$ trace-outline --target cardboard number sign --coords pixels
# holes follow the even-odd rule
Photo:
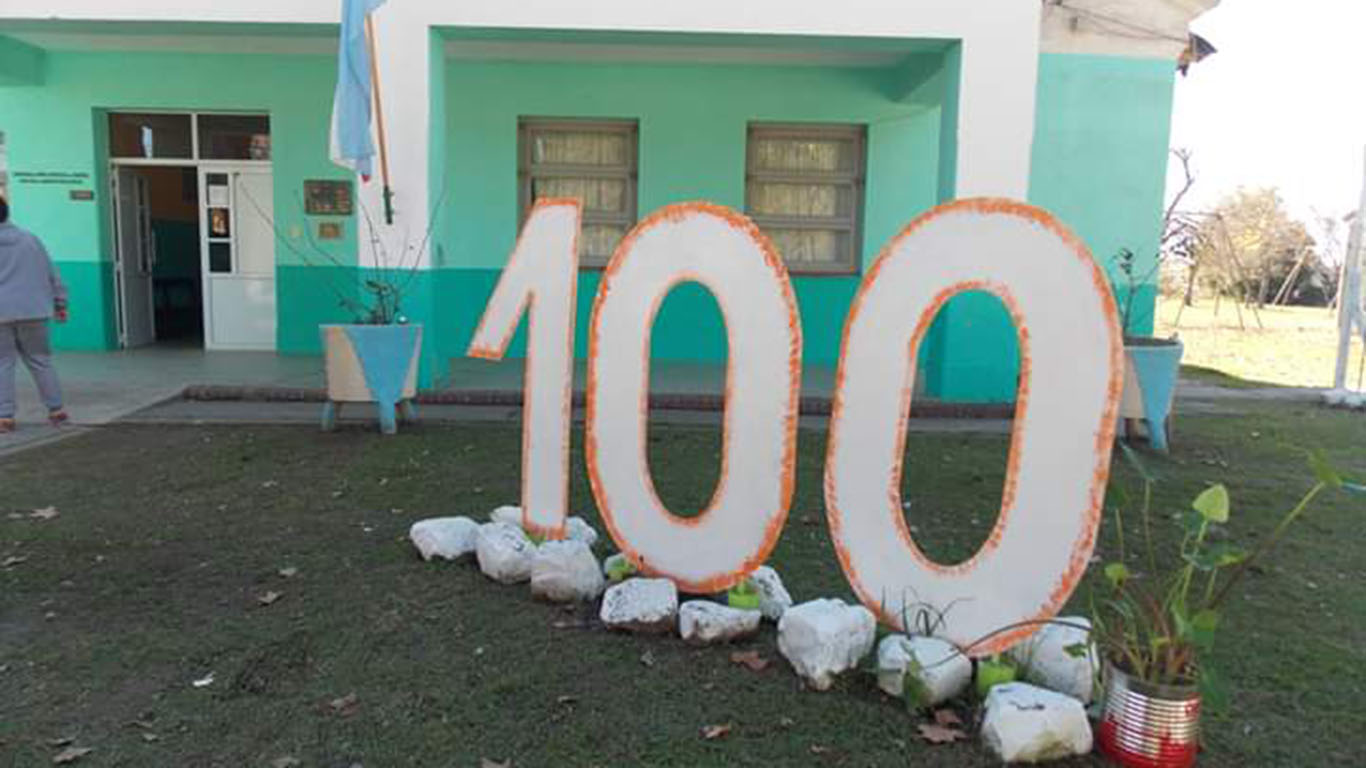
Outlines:
[[[858,596],[887,623],[902,630],[922,607],[944,617],[941,635],[962,646],[1011,624],[1025,623],[972,649],[975,655],[1002,651],[1038,628],[1028,622],[1054,616],[1079,582],[1095,545],[1122,381],[1123,353],[1117,313],[1104,275],[1081,243],[1044,210],[998,199],[950,202],[919,218],[891,241],[865,277],[847,319],[830,421],[825,482],[827,514],[840,563]],[[793,492],[801,339],[796,303],[785,267],[770,242],[746,217],[720,206],[693,203],[666,207],[642,221],[621,243],[603,276],[593,308],[588,358],[586,455],[592,490],[613,540],[643,572],[672,578],[685,593],[728,589],[768,558],[785,521]],[[963,564],[934,563],[915,543],[903,515],[900,492],[906,428],[919,345],[943,304],[963,291],[987,291],[1002,300],[1017,328],[1021,359],[1018,400],[999,518],[982,549]],[[523,501],[527,529],[557,539],[565,534],[579,205],[571,200],[538,201],[471,343],[470,355],[500,359],[524,311],[529,314],[523,458]],[[710,289],[722,310],[728,341],[722,468],[712,500],[697,518],[676,516],[657,498],[647,454],[650,338],[658,309],[672,288],[690,280]]]
[[[529,316],[528,348],[524,377],[522,500],[525,529],[548,538],[563,538],[567,511],[574,338],[575,301],[578,265],[577,241],[580,229],[581,205],[577,200],[545,199],[536,202],[475,332],[467,355],[496,361],[504,355],[523,313]]]
[[[696,203],[666,207],[640,223],[619,247],[605,273],[594,306],[590,335],[586,449],[589,475],[602,517],[622,551],[645,572],[670,577],[687,593],[725,590],[765,561],[787,517],[793,487],[801,340],[795,299],[784,266],[766,237],[747,218],[722,207]],[[697,518],[672,515],[656,495],[647,456],[650,333],[660,305],[672,287],[686,281],[696,281],[712,291],[724,315],[728,341],[722,468],[713,499]]]
[[[973,200],[945,205],[916,220],[888,245],[865,278],[847,320],[829,432],[825,484],[827,513],[840,562],[860,599],[886,623],[901,629],[921,606],[944,612],[946,639],[963,646],[1010,624],[1054,616],[1080,580],[1093,550],[1107,476],[1122,374],[1122,342],[1108,283],[1084,246],[1045,211],[1002,201]],[[1015,420],[999,519],[981,550],[965,563],[949,565],[932,562],[917,546],[908,529],[901,504],[902,461],[917,350],[938,310],[955,294],[971,290],[991,292],[1006,304],[1019,336],[1021,369]],[[998,635],[972,652],[985,655],[1002,650],[1038,629],[1026,626]]]

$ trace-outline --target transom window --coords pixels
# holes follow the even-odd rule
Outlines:
[[[637,123],[629,120],[570,120],[522,119],[519,126],[519,195],[520,221],[524,222],[534,201],[544,198],[575,198],[583,203],[583,224],[579,240],[580,266],[601,267],[606,265],[617,245],[637,221]]]
[[[114,159],[177,160],[185,159],[216,160],[265,161],[271,160],[271,133],[269,116],[260,114],[222,113],[112,112],[108,115],[110,153]]]
[[[774,242],[789,269],[795,272],[856,273],[861,236],[861,215],[865,158],[864,130],[862,126],[838,125],[751,123],[747,137],[746,212]]]

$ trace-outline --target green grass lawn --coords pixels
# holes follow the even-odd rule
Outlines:
[[[25,558],[0,570],[0,766],[50,765],[60,738],[93,748],[81,766],[264,766],[289,755],[305,766],[479,766],[483,758],[523,766],[724,765],[995,765],[977,741],[934,747],[916,740],[917,718],[879,692],[868,672],[849,674],[827,693],[806,692],[776,651],[773,627],[740,649],[756,649],[776,663],[758,673],[729,662],[730,648],[692,648],[670,637],[641,637],[603,632],[591,607],[569,609],[532,602],[526,587],[496,586],[469,564],[422,563],[405,539],[409,524],[425,516],[482,515],[518,497],[520,433],[502,425],[425,425],[389,439],[356,430],[326,435],[307,428],[112,427],[7,459],[0,466],[0,559]],[[1249,580],[1227,615],[1218,659],[1236,694],[1228,711],[1207,718],[1204,766],[1343,765],[1358,763],[1366,716],[1366,582],[1361,499],[1325,497],[1286,545]],[[1171,458],[1152,458],[1161,520],[1178,511],[1208,482],[1226,481],[1235,499],[1231,536],[1250,544],[1313,482],[1293,445],[1322,445],[1345,472],[1366,476],[1366,418],[1305,406],[1257,405],[1241,416],[1183,416]],[[941,560],[963,559],[987,535],[1000,500],[1006,436],[911,434],[904,482],[917,537]],[[802,431],[795,505],[772,561],[798,600],[851,594],[832,552],[821,497],[824,432]],[[679,512],[696,511],[709,499],[719,463],[716,429],[663,427],[652,429],[652,460],[661,497]],[[572,494],[573,508],[600,527],[576,445]],[[705,741],[701,727],[731,723],[728,737]],[[328,702],[354,693],[356,704],[337,712]],[[61,514],[45,521],[26,514],[51,505]],[[256,599],[270,590],[284,595],[265,608]],[[1173,541],[1174,524],[1157,526],[1161,541]],[[1129,486],[1135,477],[1121,467],[1114,482]],[[212,672],[211,686],[191,685]]]

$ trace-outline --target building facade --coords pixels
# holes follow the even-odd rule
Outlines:
[[[1190,20],[1218,0],[918,0],[851,0],[837,5],[705,0],[688,4],[389,0],[374,16],[395,215],[387,225],[377,181],[363,182],[329,162],[328,130],[336,75],[338,0],[119,0],[8,0],[0,9],[0,129],[14,219],[43,237],[71,288],[73,317],[55,336],[62,349],[97,350],[172,341],[221,349],[271,349],[287,355],[319,352],[318,323],[349,321],[351,304],[378,270],[400,275],[403,314],[428,326],[423,379],[438,382],[464,349],[511,248],[524,211],[539,196],[577,196],[586,203],[579,296],[580,355],[602,263],[631,224],[669,202],[703,199],[746,211],[774,238],[790,269],[802,316],[806,363],[834,364],[846,312],[865,269],[887,241],[911,219],[943,201],[970,196],[1007,196],[1047,207],[1084,239],[1102,264],[1123,247],[1148,255],[1157,251],[1175,70]],[[1017,366],[1016,332],[996,298],[966,293],[944,308],[921,353],[923,393],[945,400],[1003,402],[1014,398]],[[700,286],[683,285],[667,298],[654,328],[654,355],[664,359],[720,361],[727,352],[717,305]],[[1151,284],[1139,306],[1152,306]]]

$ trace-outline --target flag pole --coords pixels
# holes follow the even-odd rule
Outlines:
[[[393,211],[392,200],[393,194],[390,184],[386,134],[381,95],[379,72],[376,53],[375,33],[371,15],[365,14],[365,26],[369,57],[378,138],[385,219],[387,225],[393,225]]]

